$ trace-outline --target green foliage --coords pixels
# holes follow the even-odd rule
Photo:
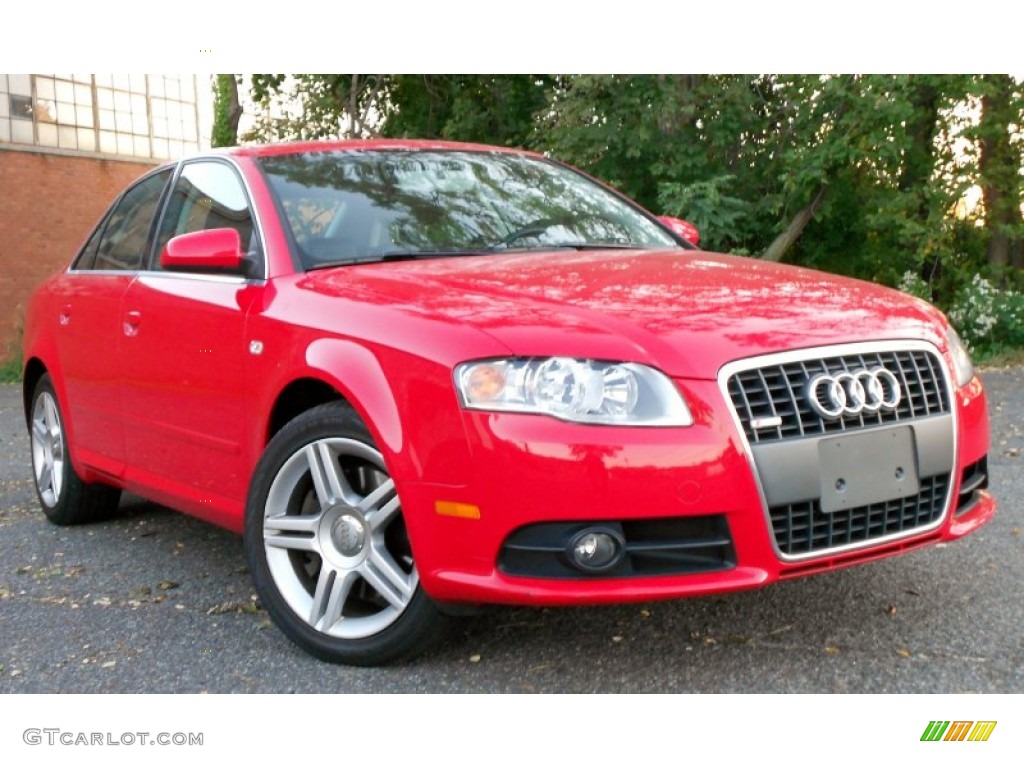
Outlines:
[[[530,147],[573,164],[614,185],[652,211],[687,218],[699,227],[705,248],[758,255],[769,250],[786,261],[895,286],[908,273],[917,279],[916,291],[964,322],[963,332],[977,350],[1022,343],[1017,313],[1020,269],[1024,262],[1024,176],[1021,172],[1024,87],[1007,76],[950,75],[254,75],[251,92],[261,111],[255,135],[263,139],[382,135],[394,137],[435,138]],[[983,206],[973,211],[964,208],[965,192],[977,185],[984,191]],[[988,297],[976,278],[997,292]],[[997,322],[983,332],[990,314]]]
[[[1001,288],[976,272],[960,287],[948,307],[948,318],[974,354],[982,360],[991,359],[1011,349],[1024,348],[1024,292],[1011,288]],[[931,286],[918,274],[908,271],[901,278],[897,286],[903,292],[927,300],[932,300]]]
[[[973,351],[986,355],[1008,348],[1024,346],[1024,294],[1015,290],[996,287],[986,278],[976,274],[964,287],[949,310],[949,319],[961,333],[965,341]]]
[[[0,363],[0,384],[9,383],[16,383],[21,381],[22,375],[21,357],[20,354],[11,354],[6,362]]]
[[[231,101],[228,93],[235,83],[235,74],[217,74],[214,83],[214,121],[211,138],[211,146],[216,147],[227,147],[234,146],[238,143],[235,129],[232,125],[231,112]]]
[[[536,113],[546,104],[546,91],[554,78],[546,75],[394,75],[388,90],[388,100],[392,105],[380,127],[380,134],[388,137],[433,138],[513,146],[526,146],[533,133]]]

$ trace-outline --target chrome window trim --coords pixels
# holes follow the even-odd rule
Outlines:
[[[269,273],[269,257],[262,217],[254,201],[254,195],[240,163],[231,155],[199,155],[181,160],[174,164],[165,164],[147,173],[122,190],[107,208],[96,227],[91,229],[82,247],[85,247],[97,228],[104,225],[109,213],[120,201],[126,192],[148,177],[168,168],[172,170],[168,188],[154,220],[155,225],[162,223],[169,197],[185,165],[196,162],[217,161],[226,164],[234,170],[242,184],[258,235],[262,261],[262,274],[255,278],[236,276],[239,282],[265,282]],[[197,279],[220,278],[216,282],[222,282],[224,278],[235,279],[233,275],[213,275],[176,270],[172,272],[152,269],[120,270],[94,270],[73,268],[83,249],[79,249],[64,272],[70,275],[82,275],[91,274],[108,276],[113,275],[162,275],[191,276]],[[155,236],[159,231],[158,225],[153,232],[154,238],[150,243],[151,248],[155,243]]]
[[[776,556],[782,563],[796,563],[824,559],[847,552],[870,549],[884,544],[918,536],[940,528],[952,514],[955,498],[953,493],[958,481],[956,474],[960,456],[959,411],[957,404],[957,392],[946,358],[934,343],[918,339],[908,339],[856,343],[805,348],[741,359],[725,364],[717,374],[718,386],[731,415],[744,456],[755,481],[770,542]],[[954,457],[943,510],[935,522],[911,530],[800,555],[785,555],[778,546],[764,489],[751,446],[738,413],[728,392],[728,379],[738,372],[769,366],[823,358],[869,353],[898,351],[925,351],[937,357],[949,398],[953,429],[953,443]],[[856,431],[861,434],[888,429],[891,425]],[[907,420],[904,424],[912,424],[914,420]]]
[[[157,278],[163,278],[179,280],[243,285],[248,284],[262,285],[266,281],[260,278],[249,278],[239,275],[208,274],[183,271],[170,271],[144,270],[136,273],[136,277],[139,281],[150,280]]]
[[[225,275],[180,271],[136,270],[132,271],[110,270],[69,270],[69,273],[84,276],[94,275],[100,277],[108,277],[115,276],[139,279],[165,278],[195,281],[237,284],[247,284],[262,285],[267,281],[262,278],[252,278],[239,275]]]

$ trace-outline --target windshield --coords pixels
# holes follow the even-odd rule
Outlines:
[[[678,246],[670,234],[628,202],[571,169],[534,157],[496,152],[394,150],[390,151],[327,151],[260,158],[260,163],[282,208],[305,269],[343,263],[550,248],[637,248]]]

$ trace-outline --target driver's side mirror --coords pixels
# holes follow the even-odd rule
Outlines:
[[[230,227],[196,231],[176,236],[167,243],[160,255],[160,264],[162,268],[170,270],[198,271],[211,270],[242,272],[245,255],[242,251],[239,233]]]
[[[658,216],[658,220],[667,227],[674,233],[695,246],[699,244],[700,238],[699,230],[691,223],[682,219],[666,216]]]

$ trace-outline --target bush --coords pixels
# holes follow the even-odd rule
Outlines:
[[[958,289],[948,307],[943,307],[951,323],[955,327],[974,355],[983,360],[1002,354],[1009,350],[1024,348],[1024,293],[1012,288],[999,288],[980,273],[976,273]],[[931,286],[916,273],[908,271],[902,277],[897,286],[901,291],[931,301]]]
[[[0,364],[0,383],[15,383],[21,381],[22,375],[21,355],[12,353],[7,361]]]

